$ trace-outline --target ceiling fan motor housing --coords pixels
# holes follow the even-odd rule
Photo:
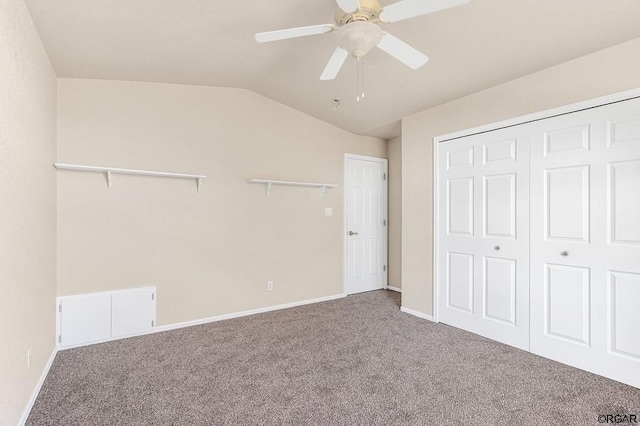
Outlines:
[[[340,27],[352,22],[363,21],[372,21],[376,22],[379,21],[379,15],[382,9],[377,0],[360,0],[360,8],[356,11],[351,13],[347,13],[339,9],[336,11],[335,18],[336,24]]]

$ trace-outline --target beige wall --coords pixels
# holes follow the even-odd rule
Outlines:
[[[158,286],[157,315],[161,325],[343,293],[343,183],[344,153],[386,157],[386,141],[356,136],[246,90],[164,84],[72,79],[58,80],[58,162],[205,174],[201,194],[193,181],[114,175],[112,189],[108,189],[103,174],[63,171],[58,172],[58,295],[67,295],[154,285]],[[246,178],[269,178],[283,180],[335,183],[340,187],[327,190],[322,199],[319,189],[275,186],[267,197],[264,185],[248,184]],[[325,207],[333,207],[333,216],[325,217]],[[267,292],[267,281],[274,281],[274,291]]]
[[[26,8],[22,0],[0,0],[0,425],[16,425],[24,410],[54,348],[55,324],[55,294],[56,182],[56,175],[52,164],[55,160],[56,112],[56,77]],[[32,351],[31,369],[27,368],[27,349]]]
[[[413,115],[404,119],[402,133],[402,202],[403,306],[427,314],[433,313],[432,250],[433,138],[448,133],[544,110],[601,96],[640,87],[640,38],[542,71]]]
[[[388,275],[388,285],[398,288],[402,287],[402,182],[402,142],[401,138],[396,138],[388,141],[388,167],[389,177],[388,216],[389,220],[388,235],[389,257],[388,262],[389,266]]]

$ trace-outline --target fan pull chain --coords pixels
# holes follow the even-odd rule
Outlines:
[[[360,100],[361,88],[361,83],[360,79],[361,75],[360,71],[361,67],[361,57],[359,56],[355,59],[357,60],[356,77],[356,90],[357,92],[356,99],[359,103]]]
[[[355,59],[357,59],[357,82],[356,86],[357,94],[356,100],[359,102],[360,100],[365,98],[364,81],[364,56],[359,56]]]
[[[361,99],[364,99],[365,97],[365,80],[364,78],[365,74],[364,69],[365,65],[364,61],[364,57],[362,57],[361,60],[361,65],[360,69],[361,73]]]

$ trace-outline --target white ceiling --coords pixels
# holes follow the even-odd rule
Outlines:
[[[319,81],[319,77],[335,46],[333,34],[328,34],[261,44],[254,40],[254,33],[331,22],[337,7],[334,0],[25,0],[59,77],[72,77],[163,82],[246,88],[354,133],[387,138],[399,136],[401,117],[640,36],[640,0],[473,0],[467,5],[396,23],[383,25],[386,30],[429,56],[429,64],[414,72],[376,48],[366,56],[365,67],[366,100],[356,103],[356,68],[354,60],[348,60],[335,81]],[[333,98],[341,98],[340,109],[334,110]],[[380,0],[383,7],[396,0]]]

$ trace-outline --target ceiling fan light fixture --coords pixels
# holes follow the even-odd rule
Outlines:
[[[336,37],[338,46],[347,51],[352,56],[356,58],[361,58],[369,52],[374,47],[378,45],[382,38],[383,34],[382,30],[377,24],[366,21],[354,21],[339,28],[336,32]]]

